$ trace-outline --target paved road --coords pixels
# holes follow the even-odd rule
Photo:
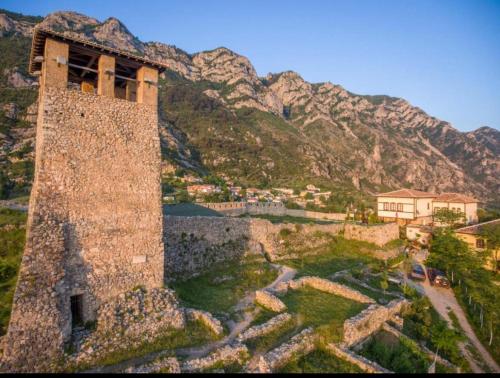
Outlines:
[[[481,356],[492,372],[500,373],[500,368],[496,362],[491,356],[478,339],[469,323],[463,310],[457,301],[452,290],[439,287],[431,286],[427,278],[426,280],[417,284],[411,280],[413,286],[418,286],[418,290],[427,296],[438,313],[453,327],[453,324],[448,314],[450,310],[455,314],[462,329],[471,343],[478,351]],[[459,346],[464,356],[468,361],[472,370],[476,373],[483,372],[463,344]],[[424,269],[427,269],[423,263]]]

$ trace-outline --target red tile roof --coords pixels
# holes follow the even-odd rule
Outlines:
[[[500,219],[490,221],[481,223],[474,225],[461,228],[455,230],[456,233],[476,235],[480,233],[482,228],[486,225],[489,225],[500,224]]]
[[[437,195],[432,193],[426,192],[410,189],[402,189],[398,190],[385,193],[381,193],[376,196],[379,197],[389,197],[410,198],[432,198],[437,197]]]
[[[457,193],[442,193],[433,200],[433,202],[443,202],[464,203],[475,203],[479,202],[479,201],[472,197]]]

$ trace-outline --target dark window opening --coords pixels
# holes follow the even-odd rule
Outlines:
[[[136,82],[137,74],[137,69],[120,63],[121,62],[117,61],[115,67],[115,98],[125,99],[131,101],[136,102],[137,88]]]
[[[68,69],[68,88],[82,91],[88,93],[97,93],[98,63],[98,55],[91,55],[87,52],[71,45],[69,50]]]
[[[70,297],[71,301],[71,306],[72,324],[72,328],[77,328],[75,327],[83,326],[83,295],[76,295]]]

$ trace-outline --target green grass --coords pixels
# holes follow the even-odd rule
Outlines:
[[[287,322],[283,324],[278,328],[267,334],[257,338],[248,340],[245,343],[252,352],[265,352],[274,348],[286,341],[291,337],[297,332],[297,323],[294,317]]]
[[[271,283],[278,276],[278,272],[269,263],[249,260],[247,259],[240,264],[237,262],[232,262],[224,263],[214,266],[211,271],[199,276],[183,282],[176,282],[169,284],[176,292],[180,300],[189,306],[205,310],[215,314],[229,311],[245,294],[263,287]],[[232,280],[216,283],[213,280],[224,275],[231,276]]]
[[[26,230],[20,227],[26,223],[26,213],[8,209],[0,209],[0,304],[0,336],[6,333],[11,311],[13,297],[14,295],[18,272],[24,247]]]
[[[165,350],[175,350],[175,349],[202,345],[203,344],[216,339],[215,334],[202,323],[198,321],[187,322],[185,329],[177,330],[167,330],[155,340],[152,342],[145,342],[137,346],[131,347],[126,346],[122,349],[118,350],[102,355],[97,359],[91,363],[86,363],[75,366],[67,366],[64,370],[69,372],[82,371],[98,366],[104,366],[113,365],[126,360],[146,355],[155,352]]]
[[[345,320],[357,314],[368,306],[363,304],[341,297],[309,288],[294,290],[287,293],[281,299],[286,305],[290,314],[297,314],[299,323],[302,327],[315,326],[319,334],[324,337],[326,342],[338,342],[342,340],[343,334],[343,324]]]
[[[289,362],[277,372],[282,373],[362,373],[363,371],[358,367],[331,354],[326,351],[318,349],[310,353]]]
[[[359,353],[361,355],[396,373],[427,373],[430,362],[427,356],[419,350],[417,346],[409,340],[402,338],[398,340],[395,336],[384,331],[380,331],[374,337]]]
[[[355,283],[351,282],[344,278],[339,278],[334,281],[344,285],[356,290],[378,301],[378,300],[382,298],[388,301],[390,301],[394,299],[396,299],[396,297],[388,295],[383,295],[385,294],[372,290],[368,289],[362,286]],[[380,287],[375,286],[375,288],[380,289]]]
[[[323,277],[327,277],[338,271],[353,268],[360,265],[374,263],[378,261],[365,250],[373,250],[374,246],[369,243],[353,240],[347,240],[340,236],[336,236],[328,244],[324,253],[317,255],[312,255],[306,256],[302,259],[293,259],[283,260],[282,263],[298,270],[297,276],[302,276],[309,275]]]

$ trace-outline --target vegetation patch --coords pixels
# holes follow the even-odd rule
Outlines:
[[[200,321],[186,322],[186,329],[168,331],[151,342],[144,342],[136,346],[130,347],[125,347],[111,352],[99,357],[98,359],[89,363],[84,363],[72,366],[70,365],[63,370],[70,372],[81,371],[89,369],[96,366],[104,366],[113,365],[126,360],[146,355],[155,352],[163,350],[174,350],[180,348],[190,347],[202,345],[214,340],[218,337]]]
[[[280,299],[286,304],[289,312],[297,315],[299,324],[303,327],[314,326],[325,342],[340,342],[343,337],[343,324],[345,320],[357,314],[368,306],[349,299],[316,290],[309,288],[302,288],[302,289],[290,291]]]
[[[246,294],[268,285],[274,281],[279,274],[268,262],[259,262],[247,258],[239,262],[227,262],[214,266],[211,271],[183,282],[176,282],[169,284],[176,292],[179,299],[190,307],[206,310],[214,314],[229,311]],[[216,279],[223,276],[231,276],[233,279],[221,282]]]
[[[359,367],[341,359],[322,349],[317,349],[306,355],[290,361],[277,372],[282,373],[364,373]]]
[[[376,263],[377,261],[374,257],[370,255],[369,251],[377,248],[370,243],[354,240],[348,240],[340,236],[336,236],[325,246],[325,252],[317,255],[308,255],[301,258],[283,260],[283,264],[289,266],[298,270],[297,276],[316,276],[326,278],[332,274],[339,271],[371,263]]]
[[[19,268],[21,261],[24,247],[26,231],[24,227],[27,215],[23,212],[9,209],[0,209],[0,291],[3,295],[0,295],[0,336],[6,333],[11,311],[12,304]]]
[[[413,343],[409,340],[404,338],[398,339],[393,335],[382,330],[374,336],[372,340],[368,342],[359,353],[361,355],[396,373],[427,373],[430,362],[427,356]]]
[[[296,330],[297,323],[294,317],[287,322],[283,324],[278,328],[267,334],[244,342],[252,352],[265,352],[274,348],[286,341],[296,333],[297,329]]]

